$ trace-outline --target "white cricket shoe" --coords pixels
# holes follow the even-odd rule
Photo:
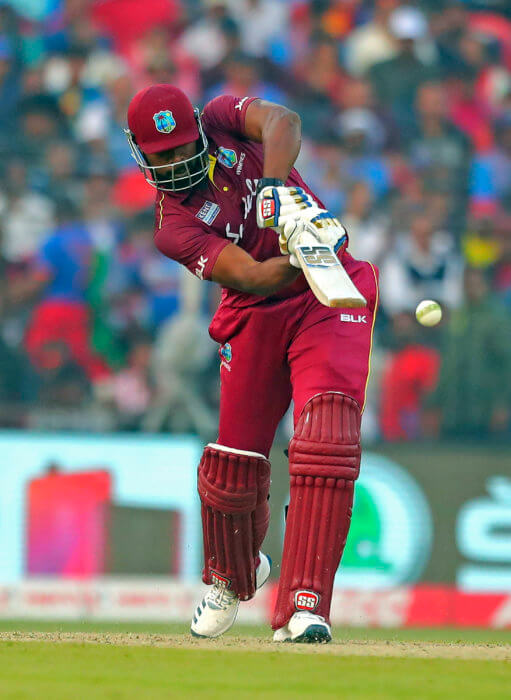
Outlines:
[[[198,637],[215,638],[228,631],[235,622],[240,602],[238,596],[220,582],[211,586],[196,609],[191,624],[191,635]],[[256,570],[256,589],[260,588],[267,580],[271,571],[271,558],[260,551],[260,562]]]
[[[273,641],[280,642],[315,643],[326,643],[330,642],[332,638],[330,626],[323,617],[304,611],[294,613],[287,624],[274,632]]]

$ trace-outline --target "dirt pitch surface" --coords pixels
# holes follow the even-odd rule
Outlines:
[[[511,645],[446,643],[419,641],[375,641],[367,640],[345,641],[334,641],[327,645],[276,644],[271,641],[251,638],[232,637],[215,640],[195,640],[186,635],[169,635],[138,633],[52,632],[25,632],[0,632],[0,642],[40,642],[86,644],[132,647],[148,647],[208,650],[212,651],[271,652],[345,656],[412,658],[470,659],[511,661]]]

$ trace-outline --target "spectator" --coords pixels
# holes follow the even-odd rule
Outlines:
[[[201,94],[201,76],[197,59],[186,51],[182,45],[172,40],[170,28],[164,26],[158,26],[153,28],[138,41],[134,48],[131,62],[138,76],[138,80],[141,88],[156,83],[171,82],[185,92],[193,102],[199,101]]]
[[[445,330],[445,342],[441,355],[441,370],[438,385],[428,401],[427,428],[430,434],[441,434],[448,437],[490,436],[508,431],[510,423],[511,397],[510,391],[511,383],[511,329],[509,316],[504,307],[491,295],[484,271],[467,267],[464,277],[466,300],[460,309],[454,312]]]
[[[153,375],[157,393],[155,400],[144,421],[144,429],[154,432],[166,426],[173,430],[185,432],[192,430],[206,439],[211,439],[216,432],[215,413],[211,406],[207,389],[212,360],[216,357],[216,346],[211,340],[196,313],[186,312],[180,316],[172,318],[160,328],[155,344],[153,356]]]
[[[152,346],[150,338],[139,337],[132,345],[128,354],[127,366],[116,373],[110,381],[108,391],[115,414],[115,418],[118,428],[122,430],[140,430],[141,422],[151,403],[153,391],[150,374],[150,363],[152,351]],[[106,396],[106,391],[102,390],[103,401]]]
[[[195,22],[185,30],[180,40],[182,46],[186,53],[195,57],[198,61],[203,71],[211,70],[218,66],[231,52],[239,48],[239,28],[229,13],[226,0],[205,0],[206,9],[203,16],[199,16]]]
[[[340,104],[345,83],[347,78],[340,63],[337,43],[325,34],[318,34],[313,40],[308,53],[302,62],[295,66],[295,75],[302,89],[310,100],[319,99],[326,99],[333,104]]]
[[[86,302],[86,295],[90,279],[92,257],[94,250],[91,235],[74,211],[68,209],[60,212],[58,228],[44,241],[29,276],[18,287],[18,298],[40,298],[33,311],[26,334],[25,345],[32,362],[37,369],[55,365],[55,346],[65,347],[70,359],[84,370],[91,381],[99,381],[110,373],[108,366],[94,351],[91,346],[90,312]]]
[[[25,97],[20,104],[21,129],[11,144],[12,149],[22,156],[26,162],[30,162],[32,168],[37,165],[40,169],[44,168],[44,150],[54,141],[68,136],[68,131],[56,101],[48,95],[42,94]]]
[[[289,17],[289,9],[286,3],[278,2],[274,0],[241,0],[232,4],[233,16],[239,25],[241,42],[242,47],[249,55],[260,58],[271,56],[273,46],[279,43],[281,37],[285,34]]]
[[[416,101],[417,113],[417,122],[410,134],[408,149],[411,163],[421,175],[427,189],[441,188],[455,198],[455,204],[458,220],[462,226],[468,188],[468,179],[470,167],[471,149],[467,137],[454,126],[446,117],[446,96],[441,83],[427,83],[419,88]]]
[[[383,125],[376,115],[368,109],[351,109],[343,111],[337,122],[337,128],[347,154],[347,158],[343,164],[343,168],[351,181],[362,180],[368,184],[376,200],[386,195],[390,187],[390,169],[387,160],[381,153],[385,138],[385,131]]]
[[[349,247],[355,258],[372,261],[375,265],[379,265],[390,244],[388,228],[389,222],[386,216],[375,209],[374,197],[368,184],[362,181],[358,181],[353,184],[349,191],[346,207],[342,216],[342,221],[348,232],[350,241]]]
[[[377,138],[380,145],[386,148],[398,148],[399,144],[399,136],[396,125],[385,105],[376,102],[374,96],[370,82],[364,79],[357,79],[349,78],[343,86],[342,94],[340,95],[341,107],[345,110],[370,110],[377,124]]]
[[[421,211],[412,218],[409,238],[398,236],[393,247],[389,250],[383,262],[381,272],[381,301],[384,311],[390,315],[406,311],[412,311],[422,299],[434,299],[448,308],[455,308],[460,305],[462,296],[461,281],[461,262],[448,237],[443,233],[434,230],[431,216],[425,211]]]
[[[65,54],[54,56],[46,62],[44,79],[46,91],[56,99],[60,112],[65,118],[69,126],[73,125],[81,111],[91,102],[101,99],[101,92],[95,87],[87,84],[84,78],[88,56],[87,48],[79,46],[67,47]]]
[[[430,24],[431,31],[435,41],[435,45],[444,74],[449,76],[458,74],[460,70],[466,69],[467,65],[461,54],[460,45],[462,39],[466,33],[469,20],[468,10],[464,3],[458,1],[451,4],[450,3],[445,6],[442,12],[435,13]]]
[[[108,165],[118,170],[133,167],[133,162],[129,153],[126,152],[125,143],[124,129],[128,104],[133,94],[133,87],[131,79],[128,74],[123,74],[112,81],[107,85],[108,95],[108,115],[105,120],[104,140],[106,143],[106,149],[109,159]]]
[[[47,234],[54,224],[54,216],[55,206],[53,201],[45,196],[31,190],[27,178],[27,169],[24,161],[19,158],[13,158],[7,162],[3,180],[3,186],[0,192],[0,209],[1,221],[0,228],[2,232],[1,250],[3,257],[12,263],[23,263],[28,261],[37,251],[43,237]]]
[[[419,327],[413,314],[404,312],[395,315],[392,320],[392,350],[384,367],[381,388],[381,430],[383,438],[390,441],[413,440],[422,437],[422,403],[425,395],[433,390],[437,385],[440,362],[439,353],[434,349],[423,345],[420,341]]]
[[[399,0],[376,0],[371,20],[356,29],[351,33],[346,42],[346,62],[348,69],[352,75],[361,76],[366,74],[373,65],[381,63],[394,57],[397,51],[397,46],[395,40],[389,30],[388,24],[390,15],[399,6]]]
[[[38,401],[48,409],[73,410],[78,406],[82,406],[84,402],[89,398],[90,388],[87,377],[82,367],[70,361],[66,346],[56,343],[48,346],[46,351],[47,361],[40,374],[39,394]]]
[[[298,167],[313,190],[325,206],[337,216],[341,216],[345,203],[345,191],[347,182],[343,172],[343,162],[345,158],[345,153],[342,148],[337,137],[333,134],[327,132],[322,137],[317,139],[315,143],[309,142],[302,146]]]
[[[495,123],[495,144],[492,149],[475,156],[471,173],[470,190],[472,199],[477,203],[496,205],[498,201],[506,210],[511,212],[511,111],[502,115]]]
[[[467,228],[462,239],[462,248],[464,257],[467,264],[471,267],[488,268],[497,262],[499,255],[499,243],[495,236],[494,218],[483,211],[480,212],[474,211],[468,222]]]
[[[453,124],[470,139],[473,149],[477,152],[485,152],[493,146],[493,131],[491,127],[491,111],[476,94],[476,76],[470,72],[466,75],[458,76],[457,80],[451,80],[449,87],[449,115]]]
[[[175,261],[165,257],[155,249],[153,241],[153,213],[142,212],[132,218],[128,224],[128,237],[119,249],[119,255],[113,266],[114,277],[117,281],[117,289],[115,295],[118,301],[115,309],[118,321],[126,328],[138,323],[149,332],[155,330],[165,321],[182,310],[182,293],[183,271]]]
[[[255,96],[273,102],[280,102],[285,98],[277,86],[265,80],[262,74],[260,65],[255,59],[241,52],[236,52],[227,58],[223,66],[223,73],[221,82],[213,86],[206,94],[206,101],[220,94],[228,94],[238,96]]]
[[[57,203],[66,202],[77,204],[82,196],[82,190],[77,173],[77,152],[72,143],[64,141],[57,141],[47,146],[45,157],[46,167],[42,175],[40,187],[45,196]]]
[[[396,9],[389,17],[389,29],[398,44],[398,51],[395,56],[384,61],[374,64],[368,74],[374,89],[375,94],[381,102],[389,106],[394,118],[405,136],[413,126],[413,108],[417,90],[422,83],[433,79],[436,75],[436,70],[433,66],[427,65],[415,55],[415,43],[426,36],[428,26],[425,17],[417,8],[403,6]]]

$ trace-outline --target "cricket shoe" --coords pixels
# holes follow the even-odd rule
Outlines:
[[[326,643],[330,642],[332,638],[330,626],[323,617],[309,612],[304,611],[294,613],[287,624],[274,632],[273,641],[280,642],[313,643]]]
[[[235,622],[240,602],[238,596],[223,583],[217,583],[212,585],[196,609],[191,626],[191,634],[196,637],[215,638],[228,631]],[[269,556],[259,551],[260,562],[256,569],[256,589],[261,588],[269,577],[271,570],[271,560]]]

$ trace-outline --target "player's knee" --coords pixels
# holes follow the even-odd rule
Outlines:
[[[238,450],[215,444],[208,444],[204,450],[198,470],[198,491],[203,504],[223,513],[236,514],[249,513],[255,510],[258,504],[267,499],[270,485],[270,464],[263,454]]]
[[[317,477],[355,481],[359,475],[361,451],[360,442],[360,432],[361,412],[358,403],[347,395],[336,392],[325,392],[314,397],[306,403],[299,418],[289,449],[290,476]]]

